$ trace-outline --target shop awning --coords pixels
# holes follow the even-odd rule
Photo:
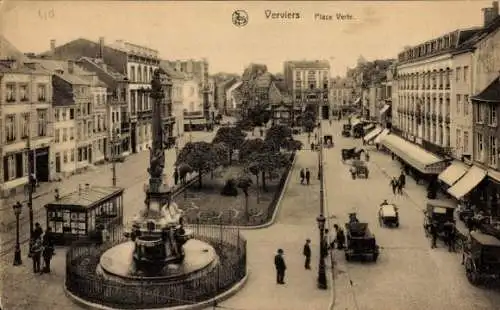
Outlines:
[[[371,131],[364,136],[363,139],[366,142],[368,142],[375,138],[383,131],[382,127],[377,127]]]
[[[416,169],[425,174],[439,174],[447,167],[443,159],[404,139],[394,134],[389,134],[381,139],[381,144],[383,145],[404,161]]]
[[[469,167],[460,161],[455,160],[451,164],[451,165],[446,168],[438,177],[439,180],[450,186],[454,184],[466,173],[469,168]]]
[[[391,107],[391,106],[386,104],[380,111],[380,113],[381,115],[387,112]]]
[[[366,125],[363,127],[363,130],[366,132],[374,128],[375,128],[375,124],[371,123]]]
[[[490,168],[489,170],[488,168],[487,175],[488,177],[495,182],[500,184],[500,172]]]
[[[484,170],[476,166],[472,166],[462,178],[450,188],[446,191],[450,194],[457,199],[460,199],[467,194],[479,184],[486,176],[487,172]]]
[[[386,128],[387,129],[383,129],[383,131],[376,137],[374,141],[376,144],[380,144],[381,143],[381,139],[387,135],[389,134],[390,130]]]

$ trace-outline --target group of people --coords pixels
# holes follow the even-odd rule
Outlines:
[[[304,171],[304,169],[301,169],[300,174],[300,184],[305,184],[309,185],[310,184],[310,180],[311,174],[309,169],[307,167]]]
[[[450,252],[455,251],[455,247],[457,239],[457,231],[454,221],[449,220],[444,223],[442,227],[442,231],[444,234],[444,240],[445,244]],[[430,234],[431,238],[431,248],[437,248],[437,240],[439,236],[440,228],[436,221],[429,223],[427,228]]]
[[[33,272],[36,274],[50,273],[51,269],[50,266],[52,258],[55,254],[54,245],[51,234],[51,230],[50,226],[44,234],[43,230],[38,222],[36,224],[30,240],[30,249],[29,256],[33,262]],[[42,266],[42,257],[43,259],[43,269]]]
[[[390,182],[390,185],[392,189],[394,195],[400,194],[398,195],[403,195],[403,191],[405,187],[406,183],[406,176],[404,172],[402,170],[401,173],[399,177],[393,177]]]

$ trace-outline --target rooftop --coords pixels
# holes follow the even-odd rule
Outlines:
[[[127,79],[127,77],[114,69],[113,67],[106,64],[103,60],[99,58],[82,57],[78,60],[81,61],[85,61],[92,64],[96,67],[110,76],[114,79],[117,80],[122,81]]]
[[[470,99],[483,102],[500,103],[500,76],[499,76],[488,86],[481,92]]]
[[[92,74],[88,71],[87,71],[75,64],[73,66],[73,73],[68,73],[69,69],[69,65],[67,61],[54,60],[42,59],[33,59],[33,63],[38,63],[43,69],[47,70],[60,77],[69,83],[77,85],[92,85],[86,78],[80,76],[88,76]]]
[[[172,62],[164,60],[161,60],[160,63],[160,68],[164,70],[168,76],[169,76],[174,79],[183,79],[187,78],[187,75],[185,73],[178,71],[172,66]]]
[[[330,65],[329,61],[323,60],[313,60],[309,61],[307,60],[303,60],[301,61],[288,61],[287,63],[293,67],[295,68],[312,69],[329,69]]]
[[[88,209],[93,207],[97,205],[101,202],[114,196],[122,194],[124,190],[123,188],[113,187],[109,187],[90,186],[61,197],[59,200],[56,200],[46,205],[45,204],[45,208],[50,208],[52,207],[63,206]]]

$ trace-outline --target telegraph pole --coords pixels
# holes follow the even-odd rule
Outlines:
[[[327,289],[328,285],[327,286],[326,269],[325,257],[327,254],[327,244],[325,244],[325,225],[326,219],[324,215],[325,211],[324,210],[324,182],[323,159],[323,143],[321,143],[322,135],[322,130],[321,121],[320,119],[319,128],[319,144],[318,165],[319,163],[318,171],[320,183],[320,214],[317,219],[320,236],[320,246],[319,265],[318,272],[317,285],[319,289]]]

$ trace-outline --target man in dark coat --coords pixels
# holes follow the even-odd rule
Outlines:
[[[51,235],[51,228],[49,227],[43,237],[42,245],[43,247],[42,255],[44,263],[44,267],[41,272],[42,273],[50,273],[50,266],[51,260],[54,254],[54,247]]]
[[[430,224],[430,232],[432,240],[431,248],[436,248],[437,246],[438,230],[437,223],[434,222]]]
[[[177,168],[176,168],[173,175],[174,177],[174,184],[177,185],[178,185],[179,177],[179,173]]]
[[[278,249],[276,256],[275,254],[274,262],[276,270],[277,276],[277,284],[285,284],[284,279],[285,275],[286,265],[283,256],[284,251],[282,249]]]
[[[300,184],[304,184],[305,174],[304,169],[301,169],[300,174]]]
[[[398,179],[397,181],[396,177],[393,177],[390,183],[390,184],[392,188],[393,194],[396,195],[396,191],[398,187]]]
[[[39,222],[35,223],[35,227],[33,232],[33,236],[32,236],[34,240],[35,240],[42,237],[43,231],[43,230]]]
[[[306,168],[305,176],[306,178],[306,182],[308,186],[310,183],[310,172],[308,168]]]
[[[307,239],[305,244],[303,248],[303,254],[305,257],[305,269],[311,269],[310,265],[311,259],[311,252],[310,243],[310,239]]]
[[[398,182],[398,188],[399,194],[403,194],[403,189],[405,188],[406,182],[406,177],[402,170],[402,172],[399,177]]]

